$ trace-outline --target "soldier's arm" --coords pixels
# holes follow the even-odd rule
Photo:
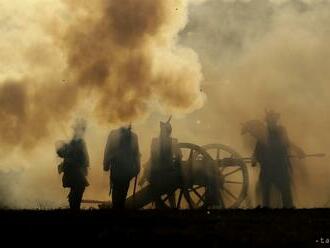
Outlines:
[[[282,142],[285,146],[289,147],[290,145],[290,143],[288,135],[286,128],[285,129],[282,125],[281,127],[280,125],[279,130]]]
[[[59,157],[64,158],[65,158],[66,154],[66,145],[64,145],[58,149],[57,150],[56,152]]]
[[[152,139],[151,145],[150,148],[150,158],[148,162],[144,164],[143,168],[143,172],[141,177],[139,181],[139,185],[142,186],[150,177],[151,171],[151,167],[153,163],[154,159],[154,155],[155,153],[157,140],[156,139]]]
[[[80,139],[76,144],[77,148],[76,152],[74,155],[74,160],[78,161],[80,162],[80,166],[83,173],[86,177],[88,174],[89,160],[89,156],[87,151],[87,147],[85,141],[82,139]]]
[[[281,131],[282,139],[285,145],[296,154],[300,158],[304,158],[306,155],[303,149],[292,142],[290,140],[288,136],[287,130],[283,127],[281,127]]]
[[[261,143],[257,142],[252,156],[252,166],[255,167],[256,167],[259,159],[260,149],[260,144]]]
[[[145,164],[144,164],[141,177],[140,177],[138,185],[139,184],[141,186],[147,181],[150,176],[150,161],[148,162]]]
[[[89,156],[86,143],[85,142],[84,140],[82,144],[82,145],[84,160],[84,165],[85,167],[89,167],[90,163],[89,165],[90,159],[89,161]]]
[[[304,158],[306,155],[303,149],[300,147],[291,142],[289,144],[291,150],[300,158]]]
[[[110,138],[110,134],[107,139],[107,143],[106,144],[104,153],[103,168],[104,171],[109,171],[110,169],[110,142],[111,144]]]
[[[135,139],[134,137],[135,143],[134,141],[135,145],[134,143],[135,149],[135,156],[137,168],[137,175],[140,171],[141,167],[140,161],[141,156],[139,148],[139,144],[138,137],[137,135],[134,135]]]
[[[158,143],[157,139],[153,138],[155,139],[152,139],[152,140],[150,148],[150,158],[151,164],[149,165],[153,166],[153,164],[155,161],[156,156],[157,152],[157,148],[158,144],[156,143]]]
[[[181,149],[177,147],[176,150],[176,159],[179,163],[182,159],[183,155]]]
[[[178,146],[178,141],[179,140],[175,139],[173,140],[173,144],[172,144],[174,148],[175,154],[175,161],[176,165],[179,165],[181,163],[183,155],[181,150]]]

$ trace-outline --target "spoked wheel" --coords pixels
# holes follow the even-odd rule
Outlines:
[[[195,185],[195,186],[187,189],[181,188],[176,189],[172,194],[166,194],[162,195],[161,200],[162,198],[162,204],[159,208],[178,209],[202,209],[207,207],[206,200],[205,196],[206,188],[205,186],[201,186]]]
[[[176,189],[169,193],[165,194],[161,196],[162,203],[162,207],[166,208],[185,209],[198,209],[207,207],[207,199],[206,195],[207,190],[207,186],[205,183],[205,179],[206,175],[205,171],[208,166],[214,167],[214,162],[212,158],[205,150],[198,146],[193,144],[187,143],[179,143],[178,146],[182,154],[181,173],[182,182],[178,186]]]
[[[225,145],[219,144],[211,144],[203,146],[203,149],[207,151],[216,163],[221,179],[222,177],[220,188],[221,186],[221,194],[223,198],[224,208],[238,208],[247,196],[248,188],[248,170],[246,165],[244,161],[241,157],[236,151],[229,147]]]

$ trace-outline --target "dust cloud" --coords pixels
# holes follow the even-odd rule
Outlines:
[[[0,42],[2,55],[0,85],[0,141],[2,148],[3,166],[4,170],[14,167],[14,162],[8,158],[14,155],[32,161],[33,157],[49,158],[55,137],[68,136],[67,124],[79,115],[97,123],[101,128],[146,118],[152,112],[185,114],[202,107],[205,97],[199,86],[203,78],[198,55],[191,49],[177,43],[179,33],[185,26],[188,20],[188,5],[202,1],[176,0],[155,1],[151,0],[136,0],[114,1],[99,0],[91,2],[62,0],[55,3],[51,1],[33,0],[16,1],[1,3],[1,13],[0,28],[4,35]],[[26,166],[25,178],[34,170],[40,170],[42,166],[34,161]]]
[[[329,111],[329,99],[330,86],[329,82],[330,50],[327,44],[329,39],[330,7],[330,1],[263,1],[259,0],[243,1],[220,1],[212,0],[201,6],[191,9],[190,13],[192,17],[180,41],[193,48],[200,56],[206,81],[204,89],[208,97],[208,102],[203,109],[194,113],[194,121],[201,120],[192,129],[194,133],[200,134],[204,137],[215,137],[212,141],[231,145],[243,154],[251,154],[252,148],[246,138],[240,136],[241,123],[256,118],[263,120],[265,108],[274,109],[281,113],[281,122],[288,130],[289,135],[292,141],[304,149],[306,153],[323,152],[327,153],[330,142],[329,128],[330,124]],[[295,160],[295,191],[296,205],[300,207],[324,207],[330,196],[328,181],[329,170],[328,165],[329,159],[307,159],[303,162]],[[251,169],[251,175],[257,175],[257,172]],[[257,178],[252,178],[252,182]]]

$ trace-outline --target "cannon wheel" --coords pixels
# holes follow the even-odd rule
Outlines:
[[[240,206],[247,196],[249,183],[248,170],[246,164],[240,155],[234,150],[228,146],[220,144],[209,144],[202,147],[215,160],[218,167],[220,175],[223,180],[221,187],[221,192],[223,197],[224,203],[224,208],[236,208],[240,207]],[[231,157],[232,158],[237,159],[238,163],[228,166],[222,164],[220,159]]]
[[[165,208],[188,209],[199,209],[207,207],[206,205],[205,198],[206,186],[198,184],[192,180],[193,181],[183,183],[187,185],[180,187],[170,194],[165,194],[161,196],[161,198]],[[184,149],[187,154],[188,152],[188,156],[183,156],[182,164],[187,168],[192,167],[193,162],[197,159],[203,161],[203,163],[210,163],[214,164],[214,161],[210,155],[204,149],[197,145],[189,143],[179,143],[178,146],[183,153]],[[190,175],[187,175],[187,179],[189,180]]]

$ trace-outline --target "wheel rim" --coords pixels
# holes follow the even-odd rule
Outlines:
[[[182,169],[183,179],[184,183],[183,183],[182,187],[178,187],[173,193],[169,194],[165,194],[161,196],[162,203],[164,208],[189,209],[198,209],[206,207],[206,202],[205,195],[206,189],[205,185],[196,184],[194,181],[185,169]],[[183,153],[182,166],[188,168],[190,167],[193,168],[196,161],[202,161],[210,163],[214,163],[212,158],[204,149],[197,145],[189,143],[179,143],[178,147],[181,151]]]
[[[248,189],[248,170],[246,165],[244,161],[240,155],[234,150],[228,146],[220,144],[210,144],[202,147],[204,149],[205,149],[216,162],[221,178],[223,178],[223,181],[221,185],[221,194],[224,201],[224,208],[238,208],[245,199],[247,195]],[[224,158],[231,158],[235,159],[236,163],[229,166],[223,165],[222,160]]]

